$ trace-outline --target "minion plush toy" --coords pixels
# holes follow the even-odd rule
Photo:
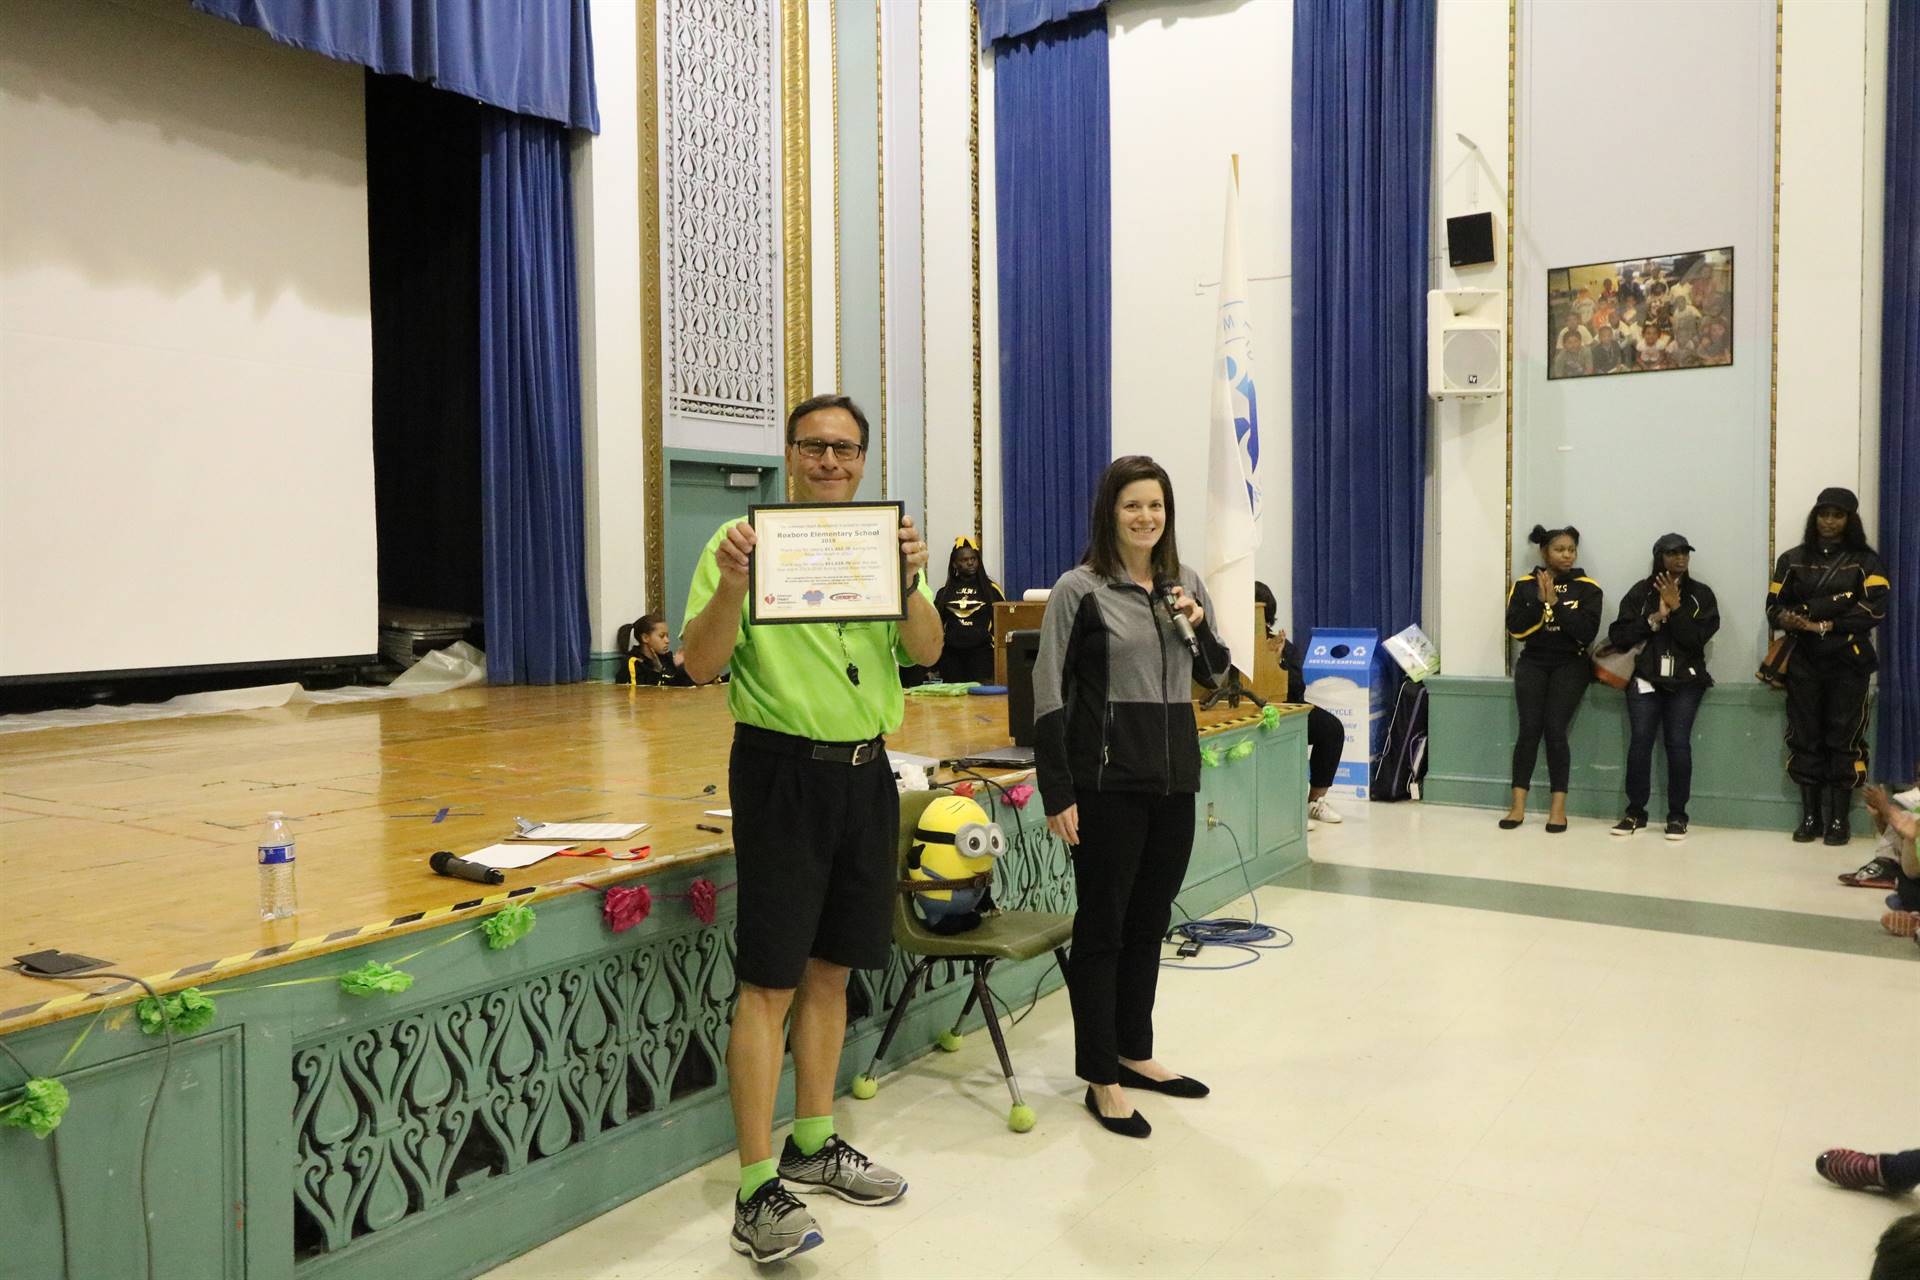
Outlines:
[[[1005,835],[973,799],[950,794],[934,800],[925,809],[914,830],[907,863],[909,882],[964,880],[990,872],[994,861],[1007,851]],[[988,890],[984,883],[974,887],[919,890],[912,895],[921,917],[935,933],[956,933],[977,927]]]

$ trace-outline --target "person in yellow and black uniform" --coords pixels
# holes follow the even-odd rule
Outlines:
[[[1844,845],[1850,838],[1849,810],[1852,792],[1867,780],[1868,683],[1878,661],[1870,633],[1885,617],[1890,584],[1883,563],[1865,538],[1855,493],[1842,487],[1824,488],[1808,517],[1803,542],[1780,556],[1773,572],[1765,605],[1769,624],[1793,638],[1786,668],[1788,773],[1801,790],[1803,812],[1793,840],[1804,843],[1823,837],[1827,845]]]
[[[673,652],[666,619],[660,614],[646,614],[633,624],[632,637],[626,657],[629,683],[634,685],[692,687],[694,682],[685,671],[681,655]]]
[[[1507,831],[1521,826],[1541,741],[1544,737],[1552,796],[1546,830],[1556,835],[1567,830],[1566,801],[1570,771],[1569,726],[1592,677],[1588,651],[1602,624],[1603,591],[1577,564],[1579,532],[1571,526],[1550,530],[1536,524],[1528,539],[1541,548],[1544,563],[1513,583],[1507,599],[1506,623],[1510,636],[1523,642],[1513,673],[1520,725],[1512,759],[1512,799],[1509,812],[1498,824]]]
[[[978,541],[965,535],[955,538],[945,583],[934,596],[944,627],[944,645],[939,665],[940,677],[947,682],[992,683],[994,670],[994,604],[1006,599],[1000,587],[985,572]]]

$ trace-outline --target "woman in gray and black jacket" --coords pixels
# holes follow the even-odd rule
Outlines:
[[[1191,683],[1217,684],[1229,669],[1229,656],[1206,622],[1210,601],[1196,571],[1179,562],[1174,533],[1174,500],[1167,474],[1152,458],[1135,455],[1112,462],[1099,486],[1089,523],[1089,547],[1080,565],[1057,580],[1047,604],[1034,676],[1036,765],[1049,828],[1072,847],[1078,897],[1068,978],[1075,1025],[1077,1073],[1089,1083],[1084,1105],[1109,1131],[1144,1138],[1151,1129],[1127,1099],[1122,1086],[1191,1098],[1206,1096],[1206,1086],[1161,1066],[1153,1057],[1152,1015],[1163,937],[1191,855],[1200,763]],[[1176,627],[1176,616],[1186,621],[1195,636],[1191,649]]]

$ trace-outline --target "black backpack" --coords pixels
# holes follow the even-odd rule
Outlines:
[[[1382,736],[1380,752],[1373,758],[1371,799],[1377,801],[1419,800],[1421,784],[1427,771],[1428,725],[1428,691],[1425,684],[1409,680],[1402,682],[1395,696],[1392,711]]]

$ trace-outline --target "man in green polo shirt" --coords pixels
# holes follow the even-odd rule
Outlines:
[[[724,525],[702,553],[689,594],[683,658],[688,675],[704,684],[732,662],[728,702],[737,723],[729,773],[738,881],[738,991],[727,1064],[742,1173],[730,1245],[760,1263],[777,1261],[823,1242],[819,1226],[790,1191],[826,1192],[856,1204],[891,1204],[906,1191],[906,1181],[837,1137],[830,1111],[846,1024],[846,985],[851,968],[881,968],[889,956],[892,901],[897,889],[898,796],[881,736],[897,728],[905,711],[898,666],[936,662],[944,632],[925,576],[928,547],[909,517],[899,527],[900,550],[914,579],[904,622],[752,626],[747,619],[748,567],[756,536],[746,521]],[[869,433],[864,415],[848,397],[829,394],[796,405],[786,421],[786,461],[797,501],[852,502],[863,473]],[[796,1123],[777,1163],[772,1154],[772,1118],[790,1008],[796,1080]]]

